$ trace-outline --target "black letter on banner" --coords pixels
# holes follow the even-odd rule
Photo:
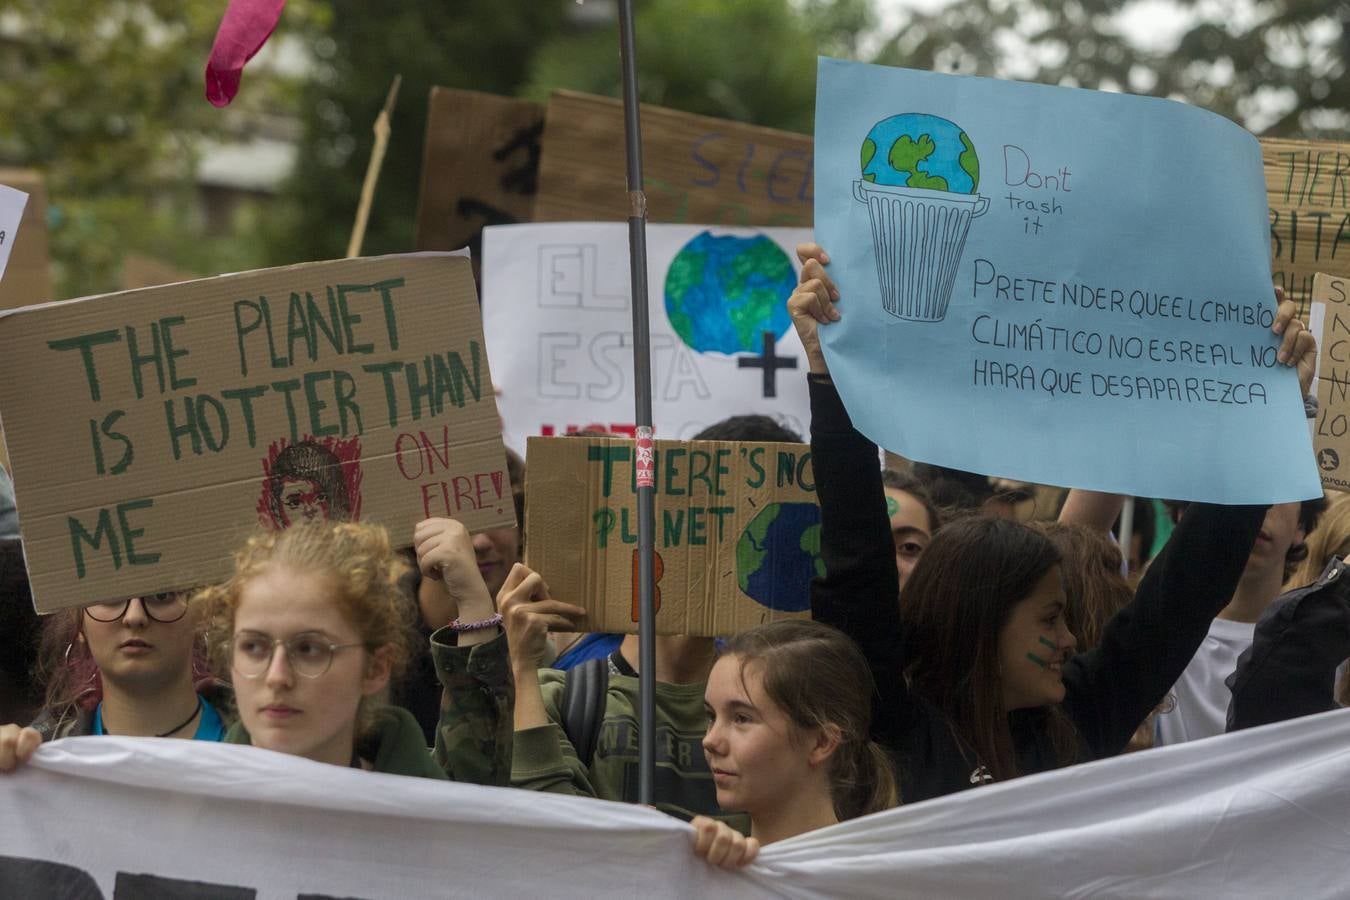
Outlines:
[[[22,897],[28,900],[104,900],[102,893],[93,877],[79,868],[54,862],[20,857],[0,856],[0,897]]]
[[[114,889],[114,900],[256,900],[256,889],[170,878],[149,874],[133,874],[118,871]]]

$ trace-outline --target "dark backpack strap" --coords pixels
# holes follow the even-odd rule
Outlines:
[[[561,705],[562,727],[583,766],[589,769],[593,761],[598,741],[605,709],[609,674],[607,657],[598,657],[586,661],[568,670],[566,674]]]

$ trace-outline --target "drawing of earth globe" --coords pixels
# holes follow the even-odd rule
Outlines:
[[[698,352],[719,352],[728,354],[762,351],[764,332],[771,332],[776,342],[791,325],[784,300],[794,289],[797,275],[788,256],[775,242],[762,234],[751,237],[717,236],[704,230],[681,248],[668,268],[664,289],[666,314],[676,333],[687,346]]]
[[[736,571],[739,589],[763,606],[782,612],[800,612],[810,608],[809,587],[811,578],[825,575],[825,567],[820,555],[820,511],[815,503],[774,503],[765,507],[747,525],[736,544]]]
[[[929,114],[907,113],[889,117],[875,124],[864,139],[861,149],[862,179],[870,183],[974,195],[979,183],[979,162],[972,141],[961,128],[949,120]]]

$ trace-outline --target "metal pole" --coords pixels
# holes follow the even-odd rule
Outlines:
[[[632,7],[631,0],[620,0],[619,13],[627,159],[628,216],[634,345],[637,501],[638,505],[639,650],[639,802],[652,804],[655,767],[655,691],[654,528],[654,454],[652,442],[652,417],[646,235],[645,226],[647,210],[642,171],[642,152]]]

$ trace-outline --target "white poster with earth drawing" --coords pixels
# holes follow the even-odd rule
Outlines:
[[[506,443],[523,453],[527,436],[602,429],[630,437],[634,431],[633,338],[628,233],[625,223],[555,223],[493,227],[483,231],[483,327],[498,389]],[[647,226],[653,422],[657,437],[688,439],[706,426],[734,414],[767,413],[805,438],[809,419],[805,357],[784,306],[797,281],[796,243],[811,239],[809,228],[734,229],[684,224]]]

